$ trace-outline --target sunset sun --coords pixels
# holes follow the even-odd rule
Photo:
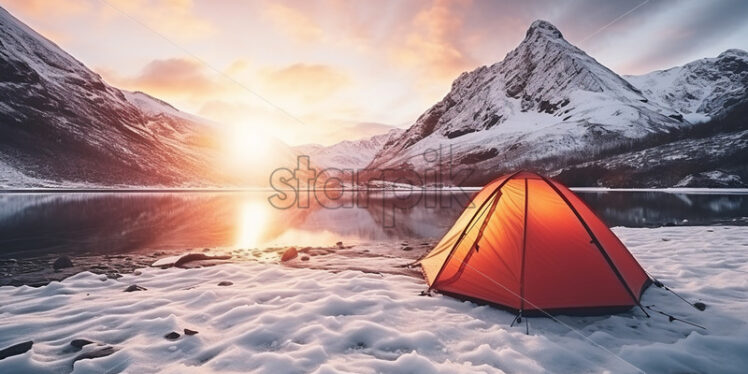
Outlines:
[[[271,150],[271,138],[255,126],[249,125],[234,125],[228,130],[224,136],[224,149],[228,164],[234,167],[245,167],[255,165],[260,165],[269,160]]]

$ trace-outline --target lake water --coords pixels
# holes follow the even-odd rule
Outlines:
[[[258,248],[274,246],[329,246],[341,241],[347,244],[387,241],[436,240],[443,235],[460,213],[470,197],[462,193],[432,193],[421,196],[394,193],[348,194],[337,200],[318,201],[312,198],[307,209],[299,206],[275,208],[268,201],[272,191],[249,192],[91,193],[0,193],[0,258],[28,258],[45,255],[124,254],[145,251],[214,248]],[[577,192],[611,226],[652,227],[667,225],[748,225],[748,194],[698,194],[654,192]]]

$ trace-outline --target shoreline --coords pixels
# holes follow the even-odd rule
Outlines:
[[[261,264],[278,264],[293,268],[302,268],[331,271],[356,270],[368,273],[383,273],[421,276],[419,271],[400,267],[405,264],[414,261],[433,247],[436,241],[425,239],[415,243],[387,241],[338,246],[318,247],[305,246],[269,247],[261,249],[226,248],[200,248],[147,250],[118,254],[95,254],[63,255],[49,254],[26,258],[0,258],[0,287],[7,286],[15,287],[22,286],[40,287],[56,281],[62,281],[67,278],[86,271],[116,279],[144,268],[165,268],[174,267],[187,269],[225,264],[250,262]],[[227,259],[196,259],[180,265],[159,266],[157,262],[189,255],[231,256]],[[57,269],[53,269],[53,263],[63,256],[72,262],[72,266]],[[288,261],[280,261],[284,253],[291,248],[298,252],[297,256]]]

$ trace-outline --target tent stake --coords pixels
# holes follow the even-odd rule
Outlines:
[[[705,311],[706,305],[700,302],[693,303],[683,297],[665,285],[660,281],[651,275],[652,274],[647,273],[653,281],[653,284],[659,288],[663,288],[682,300],[689,305],[701,311]]]
[[[514,318],[510,324],[510,327],[513,327],[515,323],[519,321],[520,324],[521,322],[521,310]]]

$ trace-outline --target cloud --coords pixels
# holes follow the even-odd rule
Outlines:
[[[108,0],[102,1],[60,0],[56,1],[44,0],[5,0],[2,4],[13,12],[31,18],[40,23],[34,25],[34,29],[41,29],[45,35],[56,35],[66,39],[72,39],[63,32],[85,23],[87,31],[112,24],[119,20],[129,23],[131,28],[133,22],[140,23],[166,37],[176,41],[185,41],[205,38],[214,34],[217,29],[210,22],[197,13],[192,0]]]
[[[104,4],[101,8],[103,12],[114,10],[118,12],[123,12],[127,15],[134,18],[143,23],[148,27],[170,38],[178,40],[189,40],[205,38],[214,34],[215,26],[194,11],[194,5],[192,0],[106,0],[109,7]]]
[[[223,85],[216,81],[216,77],[199,62],[184,58],[171,58],[154,60],[145,65],[135,77],[123,77],[106,68],[96,69],[106,80],[116,86],[127,89],[143,91],[154,95],[198,97],[205,97],[224,89]]]
[[[2,5],[17,17],[21,18],[25,23],[26,19],[39,20],[33,27],[35,31],[56,43],[63,43],[75,39],[65,28],[59,27],[54,23],[60,19],[68,19],[72,17],[77,17],[85,15],[91,8],[89,3],[84,1],[64,2],[52,2],[44,0],[5,0]]]
[[[324,35],[322,28],[310,17],[297,8],[287,6],[277,2],[271,2],[266,4],[265,13],[277,28],[292,37],[300,41],[306,42],[310,42],[318,40]]]
[[[464,12],[470,4],[469,0],[450,1],[446,0],[435,0],[430,7],[420,10],[414,17],[409,25],[404,37],[400,42],[394,42],[390,52],[391,57],[396,61],[404,65],[424,71],[430,78],[445,79],[453,79],[463,71],[475,67],[476,63],[465,49],[461,39],[463,35],[463,22]]]
[[[245,59],[240,58],[231,63],[227,69],[226,68],[226,73],[233,77],[237,75],[245,74],[252,67],[252,63]]]
[[[66,17],[74,15],[79,15],[90,10],[90,4],[85,1],[59,1],[37,0],[5,0],[2,5],[11,9],[16,12],[32,17],[50,18],[55,17]]]
[[[318,64],[306,64],[298,63],[278,69],[266,69],[261,73],[264,84],[267,90],[279,95],[292,96],[300,98],[306,101],[310,101],[315,102],[324,100],[336,93],[348,85],[351,81],[347,74],[331,66]]]
[[[144,23],[148,28],[152,29],[169,38],[181,41],[207,38],[215,33],[215,26],[194,11],[194,5],[192,0],[105,0],[109,6],[104,5],[100,8],[104,14],[111,16],[110,12],[113,10],[117,13],[122,12],[140,22]]]
[[[0,0],[9,10],[55,41],[65,40],[63,47],[88,64],[109,67],[96,69],[113,85],[133,90],[143,90],[190,111],[209,113],[211,117],[225,117],[228,122],[252,121],[284,128],[290,138],[319,142],[320,133],[335,139],[341,134],[369,133],[367,128],[348,131],[350,124],[366,120],[406,125],[443,96],[459,73],[499,61],[523,39],[527,28],[534,19],[545,19],[557,25],[566,38],[618,73],[638,73],[679,64],[701,57],[714,56],[727,47],[748,49],[748,1],[653,0],[607,27],[612,22],[645,0],[625,0],[604,3],[594,0],[573,0],[562,2],[551,0],[434,0],[353,2],[342,0],[259,0],[251,2],[172,0],[88,0],[82,1]],[[221,74],[224,73],[309,125],[300,125]],[[175,48],[175,44],[223,69],[220,73],[199,64]],[[111,4],[171,40],[170,44],[106,4]]]

